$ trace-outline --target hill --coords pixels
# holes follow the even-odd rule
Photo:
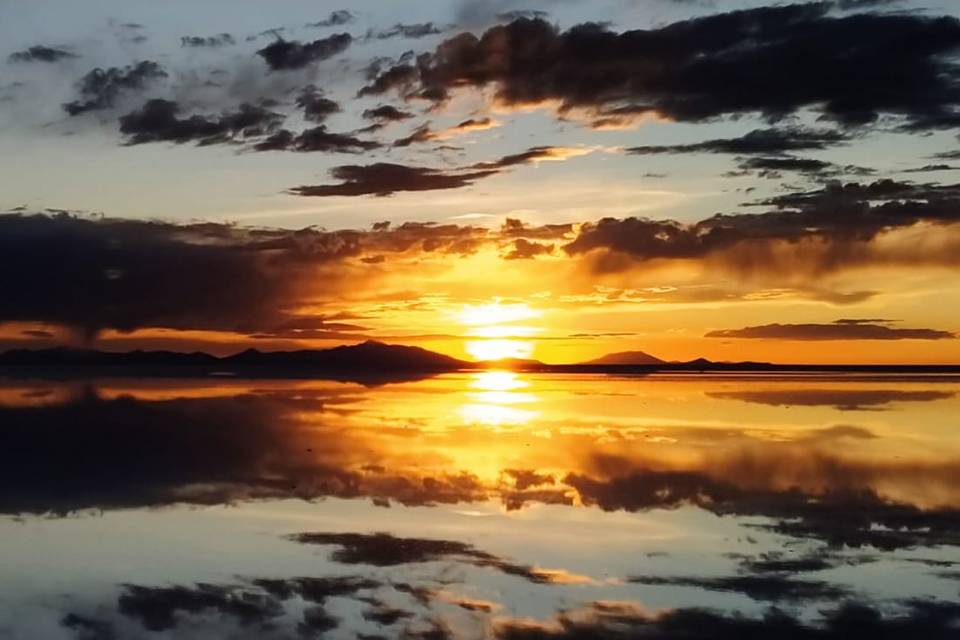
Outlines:
[[[617,365],[654,365],[665,364],[665,361],[642,351],[626,351],[607,354],[599,358],[582,363],[582,364],[594,366]]]

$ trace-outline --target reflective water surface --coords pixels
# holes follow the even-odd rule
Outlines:
[[[234,380],[0,380],[0,638],[114,638],[858,638],[960,638],[960,381],[950,378],[859,376],[572,376],[482,372],[376,386],[327,381]]]

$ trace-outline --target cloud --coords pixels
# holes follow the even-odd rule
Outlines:
[[[577,237],[562,247],[569,256],[593,254],[593,267],[599,271],[623,271],[646,261],[671,259],[694,260],[744,276],[810,276],[860,266],[894,264],[957,266],[956,248],[960,239],[952,225],[960,220],[960,186],[917,184],[886,179],[868,183],[831,183],[817,190],[781,194],[750,204],[772,208],[764,213],[718,214],[695,223],[637,218],[607,218],[581,225]],[[921,253],[907,245],[922,240],[930,245]],[[942,225],[942,233],[932,234],[924,225]],[[903,230],[898,241],[895,230]]]
[[[169,76],[158,63],[151,61],[142,61],[123,68],[112,67],[105,70],[98,68],[87,73],[78,83],[80,99],[62,105],[64,109],[71,117],[90,111],[111,108],[122,92],[141,90],[150,82]]]
[[[290,41],[279,38],[269,45],[257,51],[257,55],[261,56],[270,68],[275,71],[301,69],[315,62],[323,61],[341,53],[349,47],[353,39],[349,33],[339,33],[307,43],[302,43],[298,41]]]
[[[807,341],[838,340],[932,340],[954,339],[956,335],[948,331],[920,328],[899,328],[862,321],[839,320],[829,324],[773,324],[726,330],[717,330],[707,333],[705,337],[722,338],[740,338]]]
[[[629,582],[647,585],[662,586],[676,586],[693,587],[711,591],[731,592],[742,593],[754,600],[781,602],[779,601],[796,602],[812,600],[836,600],[850,595],[848,591],[821,580],[803,580],[775,574],[771,575],[759,575],[727,576],[721,577],[639,576],[629,577]]]
[[[533,242],[518,237],[513,243],[512,249],[502,257],[507,260],[530,259],[542,255],[549,255],[553,253],[555,245]]]
[[[496,170],[457,172],[431,168],[410,166],[382,162],[368,165],[344,165],[336,167],[331,171],[333,177],[341,181],[339,184],[293,187],[291,193],[303,196],[352,196],[369,195],[386,196],[398,192],[456,189],[471,185],[477,180],[497,174]]]
[[[324,97],[323,92],[318,89],[313,85],[309,85],[301,91],[296,101],[297,106],[303,109],[304,117],[307,121],[313,122],[318,124],[322,123],[330,116],[341,111],[340,105],[331,99]]]
[[[380,121],[399,121],[415,117],[413,114],[399,109],[391,105],[381,105],[381,106],[363,111],[362,116],[366,119]]]
[[[505,169],[515,166],[549,160],[559,161],[593,152],[593,148],[565,147],[545,147],[533,147],[522,153],[507,155],[493,161],[477,163],[460,168],[446,169],[412,166],[381,162],[368,165],[343,165],[332,168],[331,174],[334,178],[340,180],[340,184],[324,185],[304,185],[292,188],[291,193],[303,196],[356,196],[369,195],[384,196],[403,191],[447,190],[469,186],[478,180],[500,174]]]
[[[283,115],[249,104],[242,104],[236,112],[227,112],[215,117],[194,115],[185,118],[177,117],[181,107],[175,102],[162,99],[151,99],[142,108],[120,117],[120,130],[127,138],[127,144],[132,145],[157,142],[171,142],[178,143],[195,142],[200,145],[224,143],[237,139],[264,136],[276,130],[284,119]]]
[[[324,124],[314,127],[295,134],[284,128],[254,145],[253,149],[257,151],[268,151],[285,150],[301,152],[329,152],[352,153],[371,150],[380,147],[380,143],[370,140],[363,140],[350,134],[329,132]]]
[[[399,538],[386,533],[365,534],[357,533],[301,533],[290,538],[304,544],[331,545],[340,547],[331,554],[331,560],[346,564],[365,564],[381,567],[418,563],[445,561],[455,561],[493,569],[537,583],[564,583],[590,581],[589,579],[558,570],[546,570],[511,562],[466,543],[441,539]]]
[[[432,141],[445,140],[471,132],[491,129],[499,127],[501,123],[489,117],[467,119],[445,129],[439,130],[434,130],[427,124],[421,126],[416,129],[408,136],[398,139],[393,143],[393,147],[406,147],[416,143],[423,143]]]
[[[915,124],[931,117],[951,116],[959,110],[960,98],[955,89],[960,72],[949,56],[960,48],[960,21],[951,17],[933,18],[913,13],[830,15],[831,4],[825,2],[755,8],[703,16],[651,29],[618,33],[598,24],[582,24],[562,32],[544,20],[523,18],[491,28],[478,37],[468,32],[457,35],[418,59],[416,66],[397,65],[379,75],[363,92],[377,94],[396,89],[405,97],[444,101],[452,90],[492,86],[496,101],[507,106],[558,104],[560,111],[628,109],[682,122],[758,113],[773,121],[805,109],[817,109],[824,117],[848,126],[874,123],[882,113],[900,116]]]
[[[304,26],[311,27],[326,27],[339,26],[353,22],[355,18],[354,14],[350,11],[345,9],[333,10],[326,19],[311,23],[308,23]]]
[[[470,227],[410,223],[379,231],[322,231],[314,229],[288,230],[249,228],[213,223],[178,225],[159,222],[74,217],[68,214],[50,215],[0,215],[0,252],[6,264],[0,279],[5,294],[0,302],[0,321],[47,321],[76,328],[91,336],[106,328],[129,331],[144,327],[164,327],[174,329],[215,329],[253,333],[287,330],[296,319],[296,329],[327,329],[321,317],[297,315],[295,311],[309,300],[357,286],[358,274],[351,274],[350,262],[366,256],[424,252],[461,254],[474,250],[487,232]]]
[[[221,33],[216,35],[203,37],[201,36],[185,36],[181,37],[181,46],[192,48],[218,48],[236,44],[236,41],[232,35],[228,33]]]
[[[642,146],[627,148],[626,153],[636,155],[703,153],[716,153],[742,155],[771,155],[797,151],[824,150],[836,145],[842,144],[850,140],[849,135],[838,131],[797,127],[756,129],[740,137],[713,139],[697,143],[665,145]]]
[[[960,621],[960,607],[945,601],[923,602],[916,600],[902,603],[902,610],[891,612],[853,599],[823,612],[823,619],[815,623],[773,607],[755,617],[696,607],[678,607],[652,613],[630,603],[618,602],[597,602],[560,612],[553,619],[543,622],[520,618],[503,618],[497,621],[494,632],[498,640],[576,640],[586,638],[607,638],[613,640],[673,640],[677,638],[688,638],[700,640],[729,640],[735,638],[793,638],[805,640],[871,640],[879,638],[910,637],[918,635],[938,640],[948,640],[955,632],[955,627]]]
[[[783,391],[777,390],[709,392],[709,397],[734,400],[772,406],[831,406],[840,411],[866,411],[887,409],[891,404],[905,402],[933,402],[954,397],[956,393],[930,390],[919,390],[913,391],[886,389],[871,390],[847,389],[796,389]],[[846,431],[850,435],[866,436],[867,434]]]
[[[419,39],[425,37],[442,33],[444,30],[439,27],[432,22],[405,24],[398,23],[388,29],[375,33],[376,39],[388,39],[397,37],[409,39]]]
[[[20,63],[39,62],[52,63],[63,59],[78,58],[78,55],[60,48],[56,48],[40,45],[34,45],[25,50],[15,52],[9,55],[8,60],[13,63]]]

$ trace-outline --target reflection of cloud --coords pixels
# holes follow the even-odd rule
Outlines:
[[[960,542],[960,463],[948,444],[930,452],[882,430],[846,425],[809,429],[683,427],[608,428],[578,423],[578,414],[558,414],[548,395],[531,404],[511,401],[537,395],[536,388],[512,390],[520,379],[500,372],[471,378],[435,379],[448,393],[382,393],[357,386],[310,382],[228,381],[202,386],[157,381],[106,385],[101,398],[84,386],[12,385],[0,395],[0,439],[8,456],[0,470],[0,513],[67,513],[80,510],[188,504],[217,504],[269,498],[368,498],[383,506],[469,503],[497,499],[510,511],[532,504],[582,505],[610,510],[643,511],[691,506],[732,518],[759,516],[767,520],[753,523],[794,537],[815,539],[837,545],[871,545],[886,549]],[[471,402],[471,394],[494,394],[482,397],[499,403]],[[472,390],[470,383],[507,390]]]
[[[907,390],[885,389],[864,390],[858,389],[793,389],[789,390],[762,390],[709,392],[710,397],[775,406],[832,406],[839,410],[860,411],[885,408],[889,404],[903,402],[930,402],[952,398],[957,394],[951,392],[930,390]]]
[[[305,544],[328,545],[338,547],[331,555],[332,560],[345,564],[362,564],[382,567],[429,562],[454,561],[497,570],[507,574],[520,577],[535,583],[578,584],[594,582],[590,577],[574,574],[562,569],[544,569],[512,562],[463,542],[450,540],[415,538],[399,538],[386,533],[367,534],[355,533],[303,533],[290,537],[295,541]]]
[[[701,608],[680,608],[653,613],[631,603],[596,602],[579,608],[562,611],[553,619],[545,621],[510,618],[498,619],[495,629],[499,640],[580,640],[590,638],[604,638],[608,640],[675,640],[679,638],[702,640],[727,640],[751,638],[795,638],[799,640],[867,640],[915,637],[944,640],[954,637],[960,620],[960,605],[941,601],[914,601],[903,603],[898,611],[890,611],[856,601],[849,601],[823,612],[822,619],[814,623],[774,608],[757,617],[723,613]]]

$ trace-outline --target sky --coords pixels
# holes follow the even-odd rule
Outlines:
[[[663,359],[835,363],[958,363],[960,294],[960,148],[960,6],[944,2],[861,0],[797,3],[677,0],[467,0],[412,2],[96,1],[0,2],[0,349],[59,345],[203,350],[223,355],[244,349],[322,348],[372,339],[423,347],[466,359],[533,358],[552,363],[585,361],[613,352],[641,350]]]

